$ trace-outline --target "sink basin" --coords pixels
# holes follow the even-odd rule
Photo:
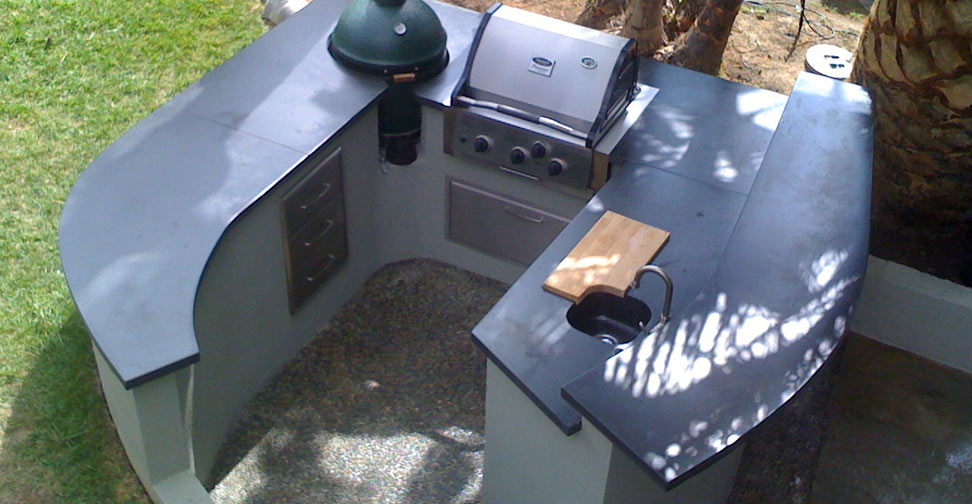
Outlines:
[[[567,312],[567,320],[571,326],[604,342],[615,345],[628,343],[638,336],[643,325],[647,325],[651,317],[651,312],[648,306],[640,300],[629,296],[621,297],[605,293],[593,293],[588,295],[578,304],[573,305]]]

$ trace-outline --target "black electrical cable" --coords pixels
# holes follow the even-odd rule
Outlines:
[[[800,0],[799,18],[799,22],[797,31],[790,49],[784,59],[789,60],[796,48],[801,34],[804,23],[806,19],[806,0]]]
[[[806,26],[819,37],[825,40],[834,39],[839,32],[851,36],[857,37],[861,34],[848,30],[843,30],[837,29],[828,23],[825,16],[820,12],[811,8],[804,8],[804,15]],[[744,0],[746,4],[757,6],[764,8],[769,12],[774,12],[793,17],[800,17],[800,6],[792,3],[780,1]],[[817,20],[811,19],[806,13],[814,14]],[[792,11],[781,7],[776,6],[784,6],[792,9]],[[822,32],[818,27],[826,30]]]

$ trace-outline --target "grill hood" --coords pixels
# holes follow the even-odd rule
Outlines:
[[[484,16],[473,44],[464,77],[456,88],[454,95],[509,106],[538,116],[553,119],[583,133],[591,144],[595,142],[636,94],[637,64],[633,40],[597,31],[501,4],[495,4]]]

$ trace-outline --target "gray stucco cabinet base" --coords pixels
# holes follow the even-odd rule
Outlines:
[[[94,354],[103,390],[116,428],[130,462],[153,501],[165,503],[203,504],[213,502],[195,474],[190,440],[191,402],[188,397],[191,386],[193,367],[183,368],[139,387],[127,390],[108,365],[101,350],[95,344]]]
[[[488,362],[487,370],[486,425],[486,449],[482,495],[484,504],[716,504],[727,502],[746,443],[741,443],[730,453],[675,489],[666,491],[596,428],[584,428],[570,436],[565,436],[495,364]]]

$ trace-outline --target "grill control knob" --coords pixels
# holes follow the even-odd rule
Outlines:
[[[510,159],[513,164],[520,164],[524,162],[527,158],[527,152],[524,148],[520,147],[516,147],[512,149],[510,155]]]
[[[491,148],[492,144],[491,140],[488,136],[480,135],[474,138],[473,147],[474,151],[478,153],[482,153],[487,151]]]
[[[548,149],[546,145],[542,142],[536,141],[531,146],[530,155],[535,159],[539,159],[544,157],[547,155]]]
[[[567,168],[566,162],[558,158],[554,158],[548,163],[547,168],[548,175],[552,177],[561,175]]]

